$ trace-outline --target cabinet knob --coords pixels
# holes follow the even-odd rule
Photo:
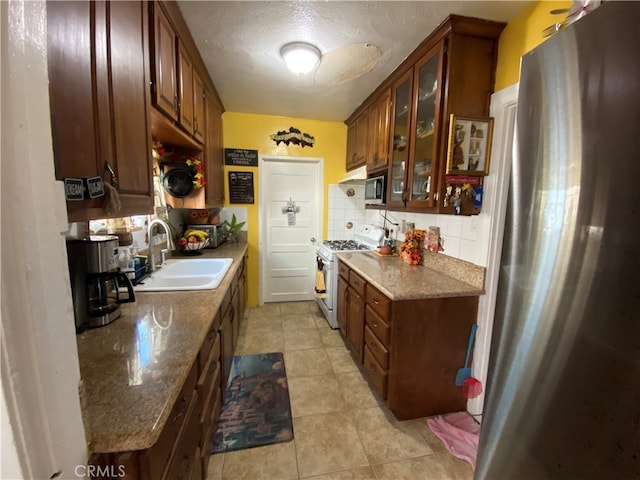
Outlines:
[[[379,305],[379,301],[378,300],[374,298],[373,300],[375,305]]]
[[[372,322],[373,327],[375,328],[379,327],[378,326],[377,322],[373,321],[375,322]]]

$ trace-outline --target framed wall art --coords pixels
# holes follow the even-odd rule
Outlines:
[[[483,176],[488,175],[491,149],[491,144],[493,125],[493,118],[487,117],[470,117],[451,114],[448,144],[447,166],[446,175],[472,175]]]

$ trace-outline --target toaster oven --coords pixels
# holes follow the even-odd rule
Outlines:
[[[209,245],[205,248],[215,248],[224,243],[226,238],[225,231],[224,227],[220,225],[200,224],[202,225],[187,225],[185,229],[193,229],[200,230],[206,232],[209,236]]]

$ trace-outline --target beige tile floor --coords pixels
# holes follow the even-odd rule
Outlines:
[[[373,391],[350,355],[338,331],[330,329],[315,302],[268,304],[262,307],[249,309],[241,329],[236,355],[271,352],[284,352],[293,420],[294,438],[291,442],[213,455],[209,461],[208,480],[246,479],[263,480],[312,479],[316,480],[345,479],[409,480],[472,479],[473,473],[469,464],[449,454],[441,442],[428,428],[425,418],[399,422]]]

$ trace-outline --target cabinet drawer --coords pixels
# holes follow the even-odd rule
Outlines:
[[[381,366],[378,363],[367,345],[364,346],[364,366],[368,377],[374,387],[380,395],[383,400],[386,400],[387,394],[387,374]]]
[[[195,455],[192,467],[191,476],[190,474],[189,480],[203,480],[203,465],[201,460],[202,452],[201,448],[198,447]]]
[[[223,319],[231,303],[233,290],[232,286],[230,286],[230,287],[226,292],[221,303],[220,312],[219,310],[220,315],[221,315]]]
[[[203,455],[208,455],[211,450],[211,439],[217,429],[218,421],[221,411],[223,398],[222,391],[219,387],[213,393],[210,409],[203,425],[203,436],[201,443],[203,450]]]
[[[217,340],[218,332],[220,325],[220,312],[217,312],[216,317],[205,339],[198,355],[199,371],[202,372],[206,368],[206,364],[209,359],[211,352],[211,350]]]
[[[365,327],[365,331],[364,336],[365,344],[383,369],[387,370],[389,366],[389,352],[385,347],[376,337],[369,328],[370,327]]]
[[[204,423],[211,412],[211,407],[215,398],[216,393],[220,388],[221,364],[218,360],[211,364],[211,372],[208,376],[208,380],[203,387],[200,393],[202,397],[200,416],[201,414],[201,422]]]
[[[203,390],[208,391],[208,386],[210,385],[211,377],[215,370],[217,364],[220,363],[221,345],[220,335],[216,332],[213,346],[210,350],[209,357],[199,374],[197,385],[198,390]]]
[[[192,404],[191,408],[188,413],[188,422],[183,434],[178,440],[176,447],[175,455],[168,469],[167,474],[164,478],[166,480],[188,480],[196,462],[200,462],[200,455],[198,449],[198,445],[201,438],[199,417],[195,411],[195,405]]]
[[[197,379],[197,373],[196,362],[194,362],[183,387],[171,411],[158,440],[146,453],[149,459],[149,468],[151,478],[161,478],[175,442],[186,419],[188,411],[193,405],[193,401]]]
[[[369,328],[375,335],[380,342],[386,347],[389,348],[390,344],[390,335],[391,331],[390,326],[375,313],[371,307],[372,306],[366,305],[366,324]]]
[[[352,270],[350,270],[349,275],[349,284],[360,296],[365,297],[365,289],[366,283],[364,279]]]
[[[343,277],[345,280],[349,281],[349,273],[350,269],[344,264],[342,262],[338,262],[338,269],[339,275]]]
[[[372,310],[376,313],[384,320],[389,323],[391,322],[390,311],[390,305],[391,301],[384,295],[371,285],[368,285],[366,293],[366,303],[370,306]]]

